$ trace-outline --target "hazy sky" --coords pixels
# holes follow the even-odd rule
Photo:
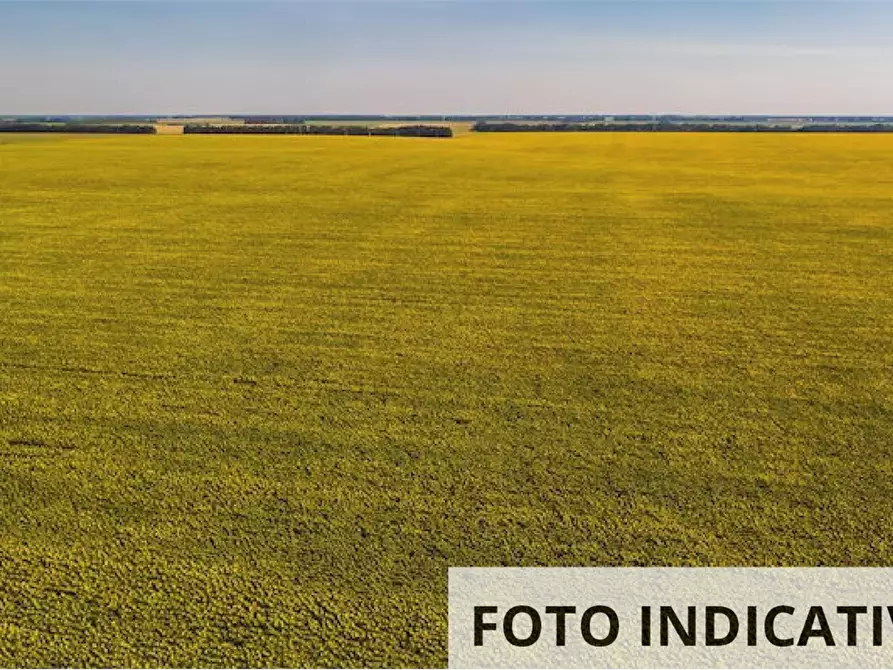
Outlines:
[[[343,1],[82,1],[0,0],[0,114],[172,113],[616,113],[893,114],[893,2],[848,0],[554,1]]]

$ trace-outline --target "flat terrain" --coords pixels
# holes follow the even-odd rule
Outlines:
[[[446,663],[446,568],[473,565],[890,565],[893,555],[893,136],[468,134],[448,141],[395,138],[197,136],[0,137],[0,666],[99,665],[442,665]]]

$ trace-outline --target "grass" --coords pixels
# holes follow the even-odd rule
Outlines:
[[[620,135],[470,135],[447,140],[321,137],[17,137],[0,139],[0,572],[0,665],[359,666],[443,665],[446,661],[446,571],[448,566],[722,565],[890,565],[893,533],[893,220],[893,138],[884,136]]]

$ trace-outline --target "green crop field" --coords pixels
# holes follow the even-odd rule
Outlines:
[[[447,141],[398,138],[191,136],[0,137],[0,666],[445,665],[447,566],[742,565],[891,565],[893,550],[893,136],[549,134],[467,134]]]

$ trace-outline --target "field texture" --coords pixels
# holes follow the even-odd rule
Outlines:
[[[626,565],[891,565],[893,557],[893,136],[472,135],[449,140],[318,137],[3,137],[0,149],[0,665],[445,665],[447,566]]]

